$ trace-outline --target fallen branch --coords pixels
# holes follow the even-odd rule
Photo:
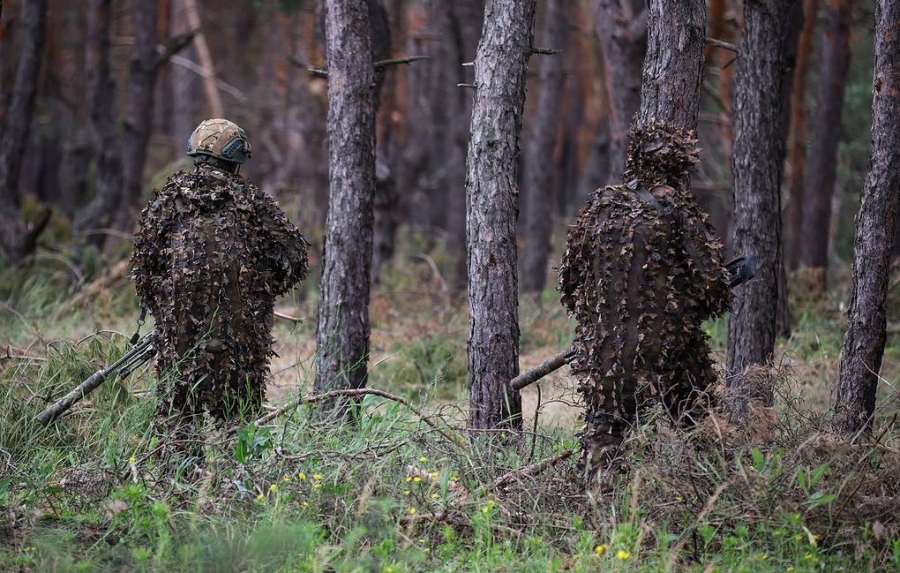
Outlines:
[[[294,402],[283,406],[257,419],[254,423],[257,427],[263,425],[284,413],[306,403],[314,403],[328,400],[338,397],[359,397],[369,395],[375,395],[404,405],[425,423],[454,444],[464,450],[468,449],[467,443],[461,436],[448,434],[427,416],[405,399],[381,390],[370,388],[361,388],[329,391],[321,394],[308,395],[300,398]]]
[[[510,380],[510,387],[514,390],[519,390],[535,382],[574,360],[575,354],[574,349],[570,348],[544,361],[536,367],[529,370]]]
[[[108,288],[115,282],[121,279],[125,276],[128,266],[128,259],[121,261],[110,268],[108,272],[95,280],[85,287],[75,295],[58,307],[54,315],[56,319],[75,308],[79,308]]]
[[[569,458],[573,454],[572,450],[566,450],[561,453],[524,467],[511,471],[496,479],[493,483],[493,488],[498,489],[504,487],[517,480],[523,478],[536,476],[550,468]]]

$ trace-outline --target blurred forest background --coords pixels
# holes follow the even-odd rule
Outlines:
[[[322,3],[299,0],[239,0],[225,3],[202,0],[39,0],[4,2],[0,22],[0,122],[4,141],[0,158],[0,214],[7,267],[23,258],[66,260],[81,283],[126,253],[132,228],[152,188],[188,161],[184,154],[188,136],[201,120],[222,115],[247,129],[255,152],[243,173],[278,200],[320,250],[328,199],[327,80],[314,70],[325,67]],[[377,128],[377,173],[374,275],[393,255],[398,233],[413,233],[425,252],[440,250],[439,269],[456,291],[465,286],[465,162],[471,106],[472,63],[483,26],[484,0],[370,0],[375,61],[411,59],[381,68]],[[560,252],[531,242],[535,225],[553,220],[557,242],[591,190],[620,176],[625,130],[639,103],[646,20],[644,0],[550,0],[538,3],[535,47],[564,50],[563,54],[531,56],[522,147],[520,225],[522,289],[537,292],[548,286]],[[798,4],[792,28],[791,80],[783,96],[791,101],[782,197],[786,259],[792,270],[803,265],[846,275],[852,254],[853,220],[865,178],[870,140],[873,0],[805,1]],[[703,157],[692,186],[727,243],[732,205],[730,175],[732,76],[743,11],[740,0],[708,0],[709,42],[699,128]],[[21,70],[30,46],[39,48],[32,93]],[[39,26],[27,5],[45,5],[46,37],[36,37]],[[21,162],[16,157],[16,138],[21,139]],[[820,251],[805,253],[804,244]]]

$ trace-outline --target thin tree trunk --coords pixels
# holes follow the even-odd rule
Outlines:
[[[642,83],[642,67],[646,45],[648,15],[644,0],[596,0],[595,7],[596,31],[599,40],[604,63],[606,90],[610,104],[609,183],[619,182],[624,169],[628,129],[640,107]]]
[[[87,23],[88,31],[88,47],[86,51],[86,70],[88,78],[88,92],[90,100],[91,131],[95,162],[95,171],[93,197],[86,207],[77,214],[74,223],[76,237],[98,247],[103,243],[105,230],[111,227],[124,185],[120,140],[117,127],[116,86],[111,66],[110,53],[111,0],[90,0]]]
[[[143,183],[143,172],[147,155],[147,148],[152,127],[155,87],[160,58],[157,53],[157,36],[158,4],[157,0],[133,0],[133,20],[135,36],[135,44],[131,57],[129,76],[129,95],[127,111],[124,120],[122,140],[124,177],[124,190],[115,225],[118,230],[128,232],[134,217],[134,211],[140,203]]]
[[[389,71],[383,68],[376,71],[375,103],[377,120],[382,132],[376,136],[376,181],[373,207],[374,211],[372,275],[372,284],[378,284],[382,267],[393,257],[397,229],[399,224],[399,195],[394,175],[392,114],[396,111],[396,74],[406,70]],[[373,56],[375,61],[385,60],[392,56],[392,33],[387,11],[381,0],[369,0]],[[388,89],[384,90],[386,84]]]
[[[552,161],[558,137],[565,78],[563,54],[546,56],[541,62],[540,75],[540,87],[536,114],[530,140],[527,146],[527,159],[524,164],[525,200],[525,247],[522,283],[522,291],[540,293],[546,285],[550,244],[554,219],[555,175],[557,171]],[[544,17],[544,28],[541,33],[540,47],[566,50],[571,0],[548,0]]]
[[[671,124],[692,131],[696,131],[704,63],[703,53],[706,35],[706,0],[657,0],[649,4],[647,49],[642,73],[642,84],[638,123],[647,123],[654,117],[662,118]]]
[[[196,0],[183,0],[185,12],[191,29],[197,31],[194,37],[194,47],[203,70],[204,87],[210,116],[214,118],[221,118],[224,112],[221,97],[217,84],[215,67],[205,35],[202,30],[202,25]]]
[[[806,101],[807,81],[818,9],[819,0],[804,0],[804,22],[799,41],[790,105],[791,109],[789,156],[790,173],[787,188],[788,195],[785,207],[785,242],[790,270],[794,270],[798,267],[804,195],[804,182],[806,166],[807,127],[806,114],[807,110]]]
[[[9,266],[19,262],[33,246],[28,244],[34,237],[29,238],[19,214],[19,195],[18,184],[22,162],[34,112],[38,79],[46,37],[47,0],[32,0],[24,3],[22,14],[22,40],[17,71],[8,113],[0,141],[0,249],[3,255],[3,265]]]
[[[900,200],[900,25],[900,0],[878,0],[876,7],[875,56],[873,88],[871,160],[856,226],[853,271],[853,286],[846,333],[843,342],[836,396],[836,411],[832,424],[835,430],[850,435],[871,429],[875,409],[878,380],[886,339],[886,323],[885,306],[890,267],[889,263]]]
[[[815,270],[815,286],[823,295],[827,286],[828,242],[831,213],[831,203],[836,179],[838,147],[843,136],[842,121],[843,98],[848,75],[851,50],[850,45],[850,28],[854,0],[828,0],[827,5],[828,18],[824,32],[822,69],[819,82],[818,105],[814,115],[815,134],[810,142],[805,188],[799,257],[801,266]]]
[[[758,262],[757,278],[736,291],[729,321],[727,370],[730,375],[739,374],[748,364],[768,362],[773,356],[776,333],[776,319],[781,252],[780,183],[784,153],[783,143],[782,84],[784,77],[784,59],[789,35],[790,15],[795,0],[745,0],[744,29],[735,78],[735,140],[732,162],[734,205],[733,246],[736,253],[755,257]],[[733,375],[728,382],[736,385],[741,378]]]
[[[442,157],[434,158],[446,169],[452,169],[446,181],[449,195],[447,216],[448,252],[456,262],[450,282],[455,292],[461,292],[466,288],[467,274],[466,260],[467,238],[466,188],[465,179],[467,150],[469,146],[469,133],[468,128],[473,112],[473,105],[470,90],[454,85],[469,83],[466,79],[468,73],[462,64],[474,61],[481,34],[485,13],[485,0],[456,0],[447,2],[451,27],[449,39],[453,40],[455,56],[454,68],[450,78],[456,78],[449,87],[453,91],[449,95],[450,116],[447,131],[450,138],[450,159],[446,166]]]
[[[469,427],[474,429],[493,428],[522,429],[521,396],[507,385],[518,374],[519,340],[516,227],[518,208],[517,170],[524,103],[527,62],[531,52],[536,0],[489,0],[486,6],[484,24],[475,62],[475,90],[466,178],[470,332],[468,342],[468,368],[470,383],[470,404]]]
[[[368,5],[366,0],[335,0],[325,4],[326,52],[329,92],[327,128],[330,145],[330,194],[326,230],[321,296],[318,313],[317,342],[319,351],[315,384],[316,392],[365,387],[370,336],[368,305],[370,298],[370,275],[372,256],[373,204],[375,177],[375,112],[373,88],[375,80],[371,48]]]

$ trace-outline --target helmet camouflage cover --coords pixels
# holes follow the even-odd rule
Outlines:
[[[202,122],[194,131],[190,137],[188,144],[187,155],[196,158],[200,161],[208,161],[213,158],[233,163],[244,164],[251,156],[251,147],[245,131],[233,122],[225,119],[209,119]]]

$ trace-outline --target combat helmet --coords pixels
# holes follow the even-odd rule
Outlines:
[[[236,173],[240,165],[246,162],[251,156],[251,147],[245,131],[233,122],[225,119],[209,119],[200,123],[191,135],[188,142],[187,155],[195,158],[195,164],[207,163],[227,170]]]

